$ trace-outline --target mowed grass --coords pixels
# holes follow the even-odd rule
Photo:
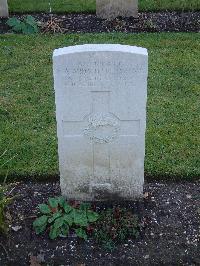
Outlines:
[[[95,12],[96,6],[96,1],[94,0],[37,0],[33,1],[31,0],[8,0],[9,10],[12,12],[35,12],[42,11],[49,12],[49,1],[51,5],[52,12]],[[200,0],[175,0],[171,1],[167,0],[139,0],[139,12],[145,11],[149,11],[172,10],[200,10]]]
[[[55,48],[72,45],[88,43],[116,43],[141,46],[148,48],[149,56],[148,100],[147,117],[146,148],[145,171],[146,175],[156,178],[167,176],[169,178],[180,177],[184,179],[189,179],[200,176],[200,125],[199,121],[200,107],[199,103],[200,95],[200,34],[194,33],[128,34],[115,33],[111,34],[98,34],[42,35],[29,36],[9,34],[0,36],[0,155],[0,175],[1,179],[6,175],[7,169],[10,178],[35,177],[42,179],[58,175],[58,163],[54,95],[52,69],[52,53]]]

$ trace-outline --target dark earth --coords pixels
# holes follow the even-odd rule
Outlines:
[[[43,32],[60,33],[88,33],[111,32],[140,33],[139,32],[200,32],[200,11],[194,12],[166,12],[168,11],[156,13],[152,12],[144,13],[139,13],[138,18],[120,18],[120,17],[110,21],[108,20],[97,18],[95,14],[80,13],[78,14],[47,14],[43,13],[37,14],[31,14],[39,23]],[[9,27],[6,23],[7,19],[0,19],[0,33],[5,33],[12,32]],[[10,17],[17,17],[18,19],[22,19],[29,14],[20,15],[18,14],[14,14]]]
[[[0,237],[0,265],[6,266],[13,265],[29,265],[33,266],[48,265],[72,265],[76,266],[85,265],[170,265],[200,265],[200,182],[188,183],[160,183],[156,182],[146,183],[144,197],[141,201],[124,203],[123,206],[129,207],[134,212],[138,214],[141,219],[146,221],[146,226],[137,239],[129,239],[125,243],[117,245],[114,251],[111,252],[98,245],[92,238],[86,241],[78,239],[75,235],[71,235],[67,238],[60,238],[57,240],[50,240],[47,234],[41,235],[36,235],[32,228],[32,223],[38,213],[37,204],[46,202],[49,197],[55,196],[60,194],[59,182],[51,182],[45,183],[33,182],[25,183],[24,182],[12,184],[8,192],[9,195],[17,195],[17,197],[7,210],[7,215],[10,225],[10,231],[7,237]],[[107,204],[97,203],[103,207]]]

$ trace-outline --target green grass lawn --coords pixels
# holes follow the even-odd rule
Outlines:
[[[52,53],[55,48],[71,45],[89,43],[117,43],[141,46],[148,48],[149,52],[148,109],[146,140],[146,152],[145,171],[147,175],[156,177],[167,176],[171,178],[176,176],[188,179],[200,176],[200,136],[199,110],[200,88],[199,84],[200,74],[200,35],[196,33],[126,34],[115,33],[113,34],[90,34],[52,35],[35,35],[30,36],[10,34],[0,35],[0,148],[0,178],[4,177],[8,168],[11,179],[15,176],[22,177],[36,176],[41,178],[58,175],[58,167],[55,110],[52,71]],[[13,159],[4,165],[3,164],[12,157]],[[6,150],[5,154],[1,156]]]
[[[21,0],[8,0],[9,10],[12,12],[24,12],[49,11],[49,2],[51,3],[52,11],[53,12],[95,12],[95,5],[96,1],[94,0],[37,0],[25,0],[27,1]],[[166,0],[139,0],[139,11],[146,11],[171,10],[200,10],[200,0],[170,0],[172,1]]]

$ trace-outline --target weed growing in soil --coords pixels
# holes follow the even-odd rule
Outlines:
[[[76,204],[70,204],[66,201],[64,197],[60,196],[61,197],[49,198],[48,204],[39,204],[39,209],[42,215],[33,222],[33,226],[37,234],[43,233],[45,230],[49,231],[49,235],[50,239],[54,239],[59,236],[64,237],[68,236],[70,230],[73,230],[77,236],[86,240],[87,238],[87,229],[90,225],[98,220],[99,214],[91,210],[90,204],[84,203],[79,204],[75,203]]]
[[[6,222],[5,215],[5,209],[7,205],[11,203],[12,200],[13,199],[6,196],[5,195],[6,187],[3,183],[3,185],[0,185],[0,234],[6,234],[8,231],[8,226]]]
[[[77,201],[67,202],[64,197],[60,196],[61,197],[49,198],[47,204],[40,204],[38,205],[40,212],[42,215],[33,222],[33,227],[35,230],[36,234],[40,234],[46,231],[49,232],[50,239],[54,239],[58,237],[67,237],[70,231],[74,231],[78,237],[87,240],[88,236],[94,237],[96,241],[106,249],[111,250],[115,249],[116,244],[121,243],[129,238],[137,238],[139,234],[140,228],[138,217],[130,211],[125,208],[115,207],[106,209],[96,212],[96,206],[91,207],[91,204],[87,203],[78,203]]]
[[[138,219],[138,217],[130,211],[124,208],[114,207],[112,209],[110,208],[101,212],[100,216],[98,220],[95,225],[94,232],[93,232],[97,242],[107,249],[112,250],[115,248],[115,245],[124,241],[129,238],[133,237],[137,238],[139,234],[140,227]]]
[[[6,222],[5,212],[5,208],[12,202],[13,198],[7,197],[5,194],[5,193],[7,189],[6,181],[8,173],[7,171],[7,173],[2,184],[0,184],[0,234],[6,234],[8,231],[8,226]],[[5,150],[0,156],[0,168],[5,165],[9,163],[15,156],[7,160],[4,160],[4,162],[1,163],[1,159],[3,161],[4,157],[8,150]]]
[[[8,19],[7,24],[11,27],[13,31],[18,33],[29,34],[38,33],[39,31],[38,24],[36,20],[35,20],[33,16],[29,15],[22,21],[21,21],[15,17]]]

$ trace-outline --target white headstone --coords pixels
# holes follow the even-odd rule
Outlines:
[[[126,17],[138,17],[138,0],[96,0],[96,13],[98,17],[105,19],[113,19],[119,16]]]
[[[139,197],[143,194],[144,171],[145,141],[146,113],[147,87],[148,57],[146,49],[132,46],[108,44],[91,44],[61,48],[55,50],[53,55],[54,73],[54,82],[56,102],[56,109],[58,144],[59,164],[62,194],[69,199],[86,200],[126,199],[131,200]]]
[[[0,17],[8,17],[9,13],[8,15],[8,7],[7,0],[0,0]]]

